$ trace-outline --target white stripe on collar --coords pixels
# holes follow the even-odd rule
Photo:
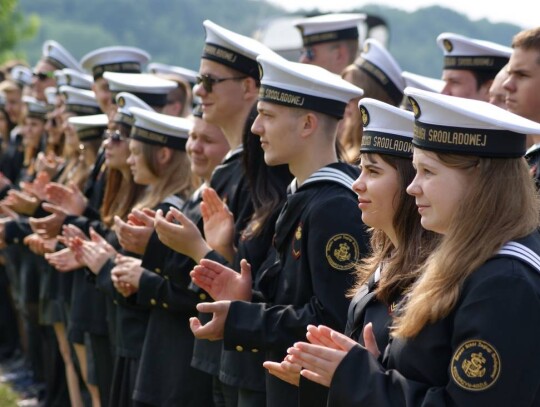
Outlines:
[[[342,185],[347,188],[352,190],[352,184],[354,183],[355,179],[350,176],[342,171],[338,169],[327,167],[325,167],[320,169],[311,175],[300,187],[309,184],[317,182],[321,182],[325,181],[334,182]],[[297,185],[297,180],[295,177],[289,186],[290,193],[293,194],[300,188]]]
[[[229,151],[225,156],[222,162],[224,162],[231,158],[232,157],[242,152],[243,150],[243,146],[242,144],[240,145],[234,149]]]
[[[374,282],[378,282],[380,280],[381,276],[381,266],[379,265],[376,270],[375,273],[374,278]]]
[[[540,273],[540,256],[535,252],[528,247],[514,241],[510,241],[504,245],[499,251],[498,254],[517,258],[529,265],[533,268]]]

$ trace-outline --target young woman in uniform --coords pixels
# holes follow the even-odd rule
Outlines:
[[[535,406],[540,404],[540,370],[536,367],[540,356],[540,272],[539,201],[523,155],[526,150],[526,134],[540,134],[540,125],[483,102],[463,99],[408,88],[406,92],[415,113],[414,154],[413,163],[418,173],[407,191],[415,197],[423,227],[443,235],[440,244],[420,269],[421,275],[407,296],[393,327],[391,342],[385,353],[383,365],[376,359],[377,349],[372,343],[362,347],[323,327],[308,327],[309,339],[327,346],[299,343],[288,350],[293,360],[304,368],[302,375],[330,387],[329,406],[391,405],[470,406]]]

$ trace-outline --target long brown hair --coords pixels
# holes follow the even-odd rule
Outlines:
[[[524,159],[483,158],[457,155],[429,153],[435,155],[445,166],[471,172],[470,182],[464,197],[454,215],[447,232],[442,238],[440,244],[421,268],[421,275],[409,294],[403,313],[397,318],[393,330],[393,335],[403,337],[415,337],[426,324],[440,320],[450,313],[458,300],[463,283],[473,272],[495,254],[508,241],[528,235],[538,228],[540,222],[539,199],[526,163]]]
[[[172,154],[170,160],[162,166],[158,161],[158,150],[164,147],[147,143],[141,143],[142,147],[142,153],[146,164],[153,175],[159,177],[159,182],[155,185],[147,188],[144,197],[134,206],[137,208],[154,208],[166,198],[171,195],[176,195],[183,199],[187,199],[193,190],[190,163],[186,152],[181,150],[172,149]]]
[[[417,270],[438,243],[439,236],[422,228],[419,215],[414,198],[406,193],[406,187],[414,180],[415,172],[410,158],[401,157],[384,154],[377,154],[381,159],[395,169],[398,177],[399,191],[394,200],[396,209],[393,219],[393,225],[398,243],[396,248],[389,238],[381,229],[370,229],[372,254],[363,259],[356,271],[357,279],[354,288],[348,293],[353,297],[357,290],[363,286],[380,265],[384,264],[383,272],[376,288],[376,297],[384,303],[389,304],[406,291],[417,278]],[[369,161],[374,163],[373,154],[365,153],[361,156]]]
[[[114,223],[114,217],[118,216],[125,221],[131,210],[144,193],[145,187],[141,185],[135,184],[131,171],[126,171],[127,177],[126,179],[119,169],[111,168],[107,168],[106,182],[104,190],[104,195],[100,211],[101,218],[104,224],[111,228]],[[131,127],[124,123],[112,123],[112,128],[118,130],[123,137],[127,139],[129,135]],[[127,140],[120,143],[128,143]]]

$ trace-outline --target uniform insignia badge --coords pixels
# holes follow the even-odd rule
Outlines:
[[[117,105],[120,107],[124,107],[126,103],[124,97],[122,96],[123,97],[119,97],[117,101]]]
[[[363,47],[363,51],[361,52],[365,53],[368,53],[370,48],[370,44],[367,42],[365,42]]]
[[[496,382],[500,374],[501,364],[500,358],[495,348],[485,341],[479,340],[471,340],[464,343],[457,349],[452,358],[451,365],[451,374],[453,379],[456,384],[464,389],[472,391],[481,391],[489,388]]]
[[[360,254],[359,246],[355,238],[349,234],[337,234],[328,240],[325,252],[327,260],[331,267],[338,270],[349,270],[355,266],[359,260]]]
[[[410,97],[409,96],[409,101],[411,105],[414,115],[415,119],[419,118],[421,114],[421,112],[419,106],[417,102],[414,98]]]
[[[443,41],[443,45],[445,49],[447,52],[451,52],[453,49],[453,45],[451,41],[447,39],[444,39]]]
[[[297,227],[295,232],[294,237],[292,244],[292,253],[295,259],[299,258],[301,254],[301,246],[302,232],[303,226],[301,222]]]
[[[369,114],[366,108],[362,105],[361,107],[360,105],[360,110],[363,126],[366,127],[369,123]]]
[[[260,64],[258,64],[259,78],[262,78],[264,73],[263,70],[262,65]]]

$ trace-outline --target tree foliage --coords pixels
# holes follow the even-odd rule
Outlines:
[[[0,0],[0,63],[13,58],[22,56],[14,52],[16,44],[22,40],[33,36],[37,30],[39,25],[39,20],[37,16],[31,15],[26,19],[22,13],[16,9],[18,0]]]
[[[38,14],[42,22],[40,30],[32,40],[20,42],[19,50],[25,52],[32,63],[39,58],[43,41],[47,39],[54,39],[60,42],[78,58],[98,47],[112,45],[128,45],[141,47],[151,53],[153,61],[174,64],[197,70],[204,39],[203,20],[209,19],[234,31],[247,35],[252,33],[268,19],[285,14],[285,11],[262,0],[163,0],[51,0],[44,1],[19,0],[18,15]],[[359,10],[346,10],[365,12],[377,15],[386,20],[390,28],[389,48],[404,70],[435,77],[440,77],[443,59],[441,50],[436,46],[435,38],[442,32],[448,31],[509,45],[513,36],[521,28],[510,24],[494,24],[486,20],[472,21],[460,13],[438,6],[424,8],[412,13],[384,6],[368,5]],[[18,0],[0,0],[4,11],[3,3],[14,4]],[[0,13],[0,33],[5,28]],[[0,43],[10,36],[0,35]],[[309,10],[310,15],[317,10]]]

